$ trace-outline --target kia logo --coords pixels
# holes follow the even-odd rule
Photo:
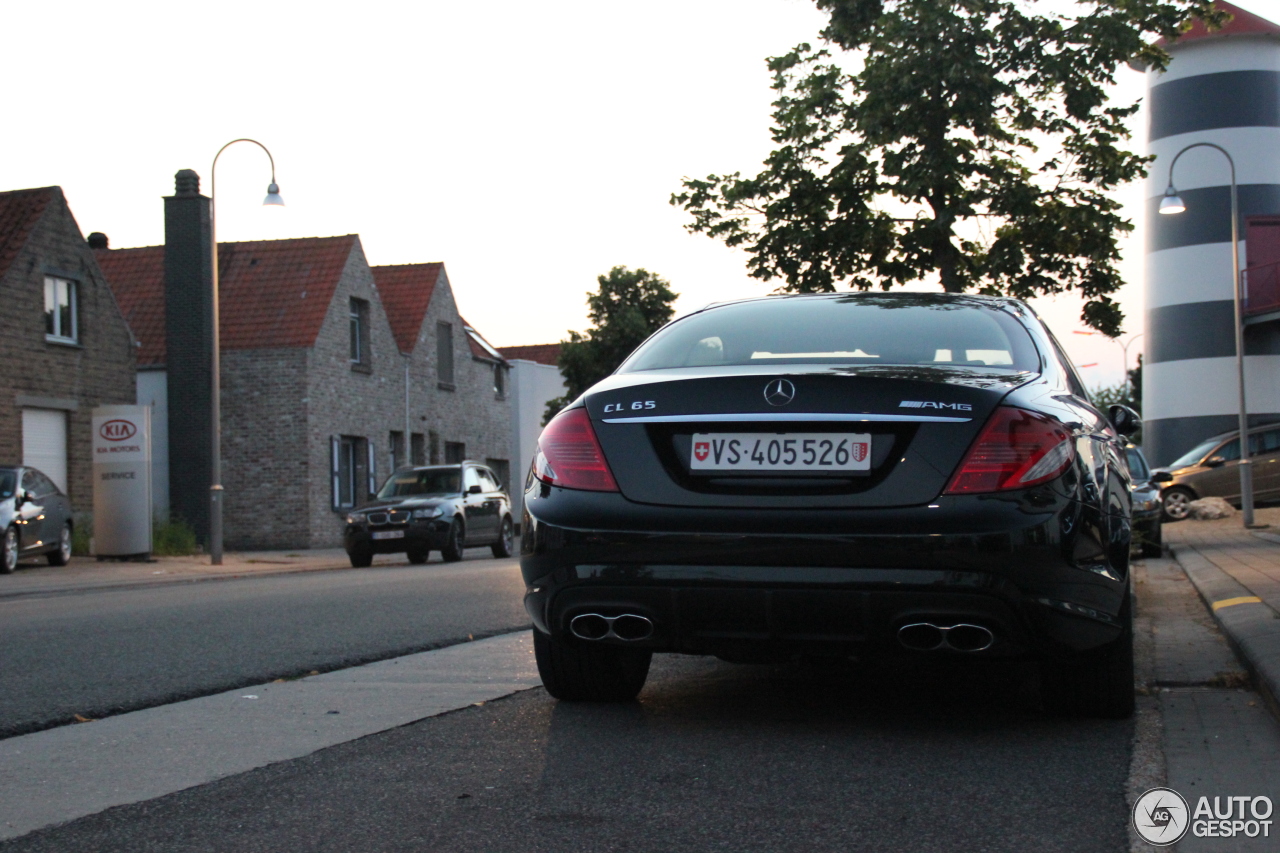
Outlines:
[[[790,404],[795,396],[795,387],[789,380],[779,378],[768,383],[764,390],[764,396],[769,405],[780,406]]]
[[[133,437],[137,431],[135,424],[129,421],[120,419],[115,419],[103,423],[99,429],[99,433],[102,438],[109,441],[122,441]]]

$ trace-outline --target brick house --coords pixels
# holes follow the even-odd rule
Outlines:
[[[5,309],[0,315],[0,347],[7,367],[0,380],[0,463],[29,464],[46,472],[68,495],[77,511],[92,509],[91,450],[91,419],[94,406],[134,403],[134,341],[111,291],[60,190],[57,186],[0,193],[0,291]]]
[[[441,440],[465,446],[473,458],[507,459],[507,435],[491,435],[486,425],[492,417],[507,418],[504,398],[471,394],[472,375],[459,370],[454,392],[424,390],[439,355],[447,353],[458,364],[471,353],[462,335],[437,350],[437,323],[462,328],[441,264],[435,280],[414,339],[430,343],[405,352],[398,338],[408,334],[401,303],[423,301],[414,282],[401,288],[389,299],[380,286],[378,269],[368,265],[358,235],[219,244],[222,441],[225,545],[229,548],[333,547],[341,543],[342,515],[352,506],[364,502],[396,465],[404,463],[403,438],[406,423],[439,425]],[[209,256],[208,199],[198,194],[198,178],[183,170],[174,197],[166,198],[166,246],[97,251],[98,259],[139,339],[140,400],[164,411],[168,440],[166,452],[169,508],[194,526],[202,539],[207,531],[209,440],[208,380],[199,373],[201,359],[208,374],[207,348],[198,334],[206,325],[195,289],[208,291],[209,277],[197,264]]]
[[[404,360],[408,383],[408,422],[390,433],[388,441],[395,464],[431,464],[455,462],[468,458],[486,462],[507,487],[510,482],[510,433],[509,366],[501,354],[459,315],[443,263],[373,266],[374,277],[389,314],[397,345]],[[406,457],[405,435],[409,437]]]

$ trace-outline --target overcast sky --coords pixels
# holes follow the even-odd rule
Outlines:
[[[234,240],[358,234],[372,264],[445,261],[462,313],[496,345],[550,342],[586,325],[584,295],[612,265],[642,266],[666,277],[680,295],[678,310],[692,310],[710,301],[769,292],[773,286],[747,277],[743,255],[682,228],[687,216],[667,203],[683,177],[738,171],[753,175],[768,152],[771,91],[764,60],[815,36],[824,21],[810,0],[651,0],[643,5],[577,0],[386,3],[272,2],[25,3],[7,8],[5,131],[0,141],[0,190],[60,184],[83,231],[104,231],[115,249],[163,242],[162,196],[172,194],[174,171],[193,167],[208,185],[209,164],[220,145],[241,135],[256,138],[272,149],[286,209],[260,207],[270,172],[264,155],[252,145],[235,145],[219,162],[219,239]],[[1077,335],[1079,301],[1066,298],[1036,304],[1080,365],[1091,386],[1120,382],[1120,347],[1103,339]],[[1126,338],[1142,330],[1141,228],[1126,247]],[[1121,71],[1121,97],[1141,97],[1143,76]],[[1135,185],[1123,195],[1135,220],[1142,187]],[[1239,6],[1266,15],[1270,0],[1241,0]]]

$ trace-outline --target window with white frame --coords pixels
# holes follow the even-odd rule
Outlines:
[[[63,342],[78,342],[78,311],[76,282],[52,276],[46,276],[44,280],[45,288],[45,323],[46,339]]]

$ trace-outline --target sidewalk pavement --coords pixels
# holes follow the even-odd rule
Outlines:
[[[1276,712],[1280,715],[1280,508],[1264,508],[1256,511],[1256,522],[1271,525],[1266,530],[1245,530],[1238,514],[1230,518],[1211,521],[1188,520],[1164,526],[1164,539],[1227,637],[1253,675],[1257,686]]]
[[[346,553],[342,548],[224,553],[223,565],[213,567],[207,555],[152,558],[149,562],[108,560],[100,561],[92,557],[74,557],[67,567],[52,567],[43,557],[21,561],[16,572],[10,575],[0,575],[0,599],[37,595],[48,595],[114,587],[130,587],[165,583],[206,581],[274,574],[352,569]],[[375,555],[374,567],[409,565],[404,554]],[[467,558],[491,557],[489,546],[468,550]],[[439,554],[434,554],[431,562],[440,562]]]

